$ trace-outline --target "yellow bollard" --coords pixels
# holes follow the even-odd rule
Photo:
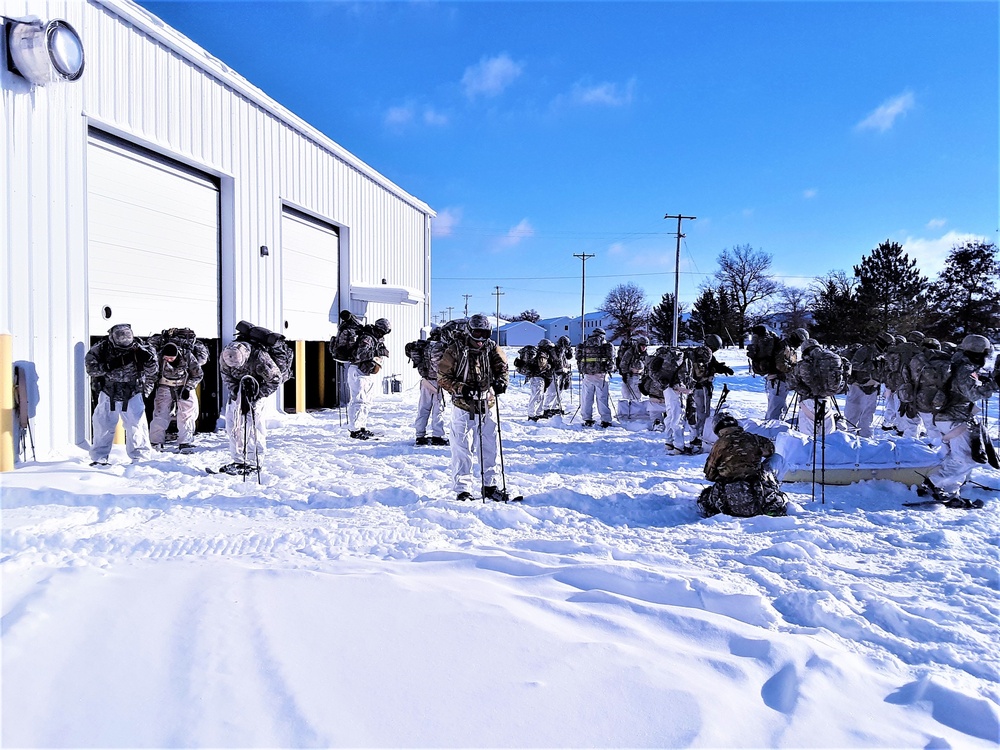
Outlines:
[[[14,467],[14,409],[13,378],[12,335],[4,332],[0,337],[0,472],[12,471]]]
[[[316,342],[317,346],[318,362],[318,369],[319,403],[320,408],[326,407],[326,380],[325,369],[326,360],[325,356],[326,342]]]
[[[296,402],[295,409],[296,413],[306,413],[306,342],[298,339],[295,343],[295,361],[294,365],[295,371],[295,396]]]

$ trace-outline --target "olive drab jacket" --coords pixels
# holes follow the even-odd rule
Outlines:
[[[470,347],[464,338],[450,344],[443,352],[438,367],[438,385],[453,395],[454,406],[470,413],[480,413],[484,402],[491,409],[496,401],[491,387],[495,381],[506,381],[508,377],[508,365],[505,353],[491,340],[485,341],[481,349]],[[466,385],[484,396],[481,400],[467,398],[463,393]]]
[[[774,454],[774,443],[767,437],[748,432],[739,427],[728,430],[724,430],[712,448],[705,465],[704,470],[707,479],[714,482],[749,479],[760,472],[762,461]]]

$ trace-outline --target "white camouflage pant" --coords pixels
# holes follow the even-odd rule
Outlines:
[[[266,452],[266,442],[267,434],[266,421],[263,417],[263,399],[254,402],[250,411],[244,415],[240,409],[241,399],[237,393],[237,398],[228,402],[225,411],[226,429],[231,456],[234,462],[252,464],[257,464],[257,458]]]
[[[356,365],[352,364],[347,367],[347,378],[350,395],[350,400],[347,409],[348,423],[350,431],[366,428],[369,414],[373,400],[376,377],[372,375],[364,375]]]
[[[823,425],[818,425],[816,421],[816,400],[810,397],[801,397],[799,403],[799,411],[797,419],[797,430],[809,436],[815,435],[819,438],[826,434],[830,434],[836,431],[835,408],[831,398],[819,399],[824,409]]]
[[[622,375],[621,399],[629,401],[641,401],[643,397],[639,390],[640,375],[636,374]]]
[[[664,415],[665,435],[665,442],[681,449],[685,444],[685,432],[684,428],[685,408],[684,401],[686,396],[671,388],[664,388],[664,403],[665,411]]]
[[[545,386],[544,378],[540,376],[528,378],[527,383],[529,387],[529,398],[527,406],[527,417],[538,416],[542,414],[544,408]]]
[[[929,420],[929,435],[946,447],[946,455],[939,467],[929,475],[930,481],[941,490],[949,493],[957,492],[978,463],[972,458],[971,435],[967,423],[959,421],[939,421],[935,423]]]
[[[436,437],[445,437],[444,419],[445,397],[443,391],[438,385],[436,381],[422,378],[420,382],[420,387],[416,419],[414,425],[417,437],[426,437],[429,425],[431,436]]]
[[[597,409],[602,422],[612,422],[612,416],[610,402],[609,387],[610,377],[606,374],[584,374],[582,378],[581,395],[581,414],[584,421],[593,421],[593,412],[595,399],[597,404]]]
[[[169,385],[159,384],[155,390],[153,414],[149,427],[150,442],[154,444],[164,444],[166,430],[169,425],[175,404],[173,394]],[[179,444],[189,444],[193,442],[199,408],[195,389],[189,389],[189,396],[186,400],[180,397],[181,388],[177,387],[174,392],[177,392],[176,409],[176,417]]]
[[[474,485],[473,458],[478,455],[480,460],[482,486],[497,486],[498,466],[499,432],[494,412],[490,409],[481,415],[474,415],[462,409],[453,406],[451,413],[451,436],[450,440],[451,456],[451,468],[453,487],[456,493],[472,491]]]
[[[765,420],[780,420],[785,412],[787,407],[787,401],[789,393],[789,388],[786,380],[777,378],[767,377],[765,380],[765,390],[767,397],[767,408],[764,417]]]
[[[848,389],[845,402],[844,417],[850,425],[854,426],[861,437],[872,437],[872,426],[879,395],[877,390],[871,393],[865,393],[859,385],[851,384]]]
[[[114,410],[106,392],[101,392],[92,417],[93,439],[90,455],[91,461],[107,461],[113,445],[115,431],[120,417],[124,426],[126,435],[126,452],[130,459],[135,460],[147,458],[150,451],[150,443],[148,425],[145,413],[145,403],[141,392],[134,394],[125,406],[120,402],[116,402]]]

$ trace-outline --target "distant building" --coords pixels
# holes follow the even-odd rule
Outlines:
[[[528,345],[535,345],[544,338],[548,338],[546,331],[542,326],[528,321],[520,321],[505,324],[499,329],[500,345],[505,346],[518,347]]]

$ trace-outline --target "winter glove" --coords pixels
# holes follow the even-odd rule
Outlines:
[[[461,395],[468,400],[478,400],[481,398],[481,394],[479,390],[473,386],[467,384],[462,386]]]
[[[734,371],[733,368],[726,366],[722,369],[722,372],[726,375],[730,376],[734,375]]]
[[[496,395],[500,395],[506,392],[508,387],[508,383],[505,379],[501,379],[495,379],[492,384],[492,389]]]

